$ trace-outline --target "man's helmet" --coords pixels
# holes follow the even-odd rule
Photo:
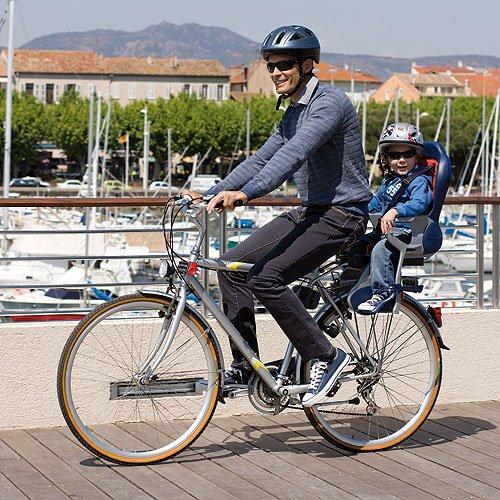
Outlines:
[[[312,59],[314,62],[319,63],[321,50],[319,41],[315,34],[309,29],[303,26],[290,25],[281,27],[275,29],[265,38],[261,48],[261,55],[266,61],[269,55],[280,53],[296,55],[299,59]]]
[[[400,122],[389,125],[382,133],[379,140],[379,147],[381,152],[384,153],[387,148],[394,145],[398,145],[402,144],[410,146],[416,149],[417,153],[421,153],[423,151],[424,141],[422,134],[417,129],[414,125],[406,123]]]

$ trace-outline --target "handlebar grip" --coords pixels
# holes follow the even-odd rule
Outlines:
[[[236,200],[234,204],[234,207],[239,207],[244,205],[243,201],[241,200]],[[220,202],[214,207],[216,208],[223,209],[224,207],[222,202]]]

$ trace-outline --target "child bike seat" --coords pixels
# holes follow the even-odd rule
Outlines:
[[[442,233],[439,224],[439,216],[452,178],[452,169],[450,160],[441,144],[434,141],[426,141],[424,145],[423,157],[419,165],[429,167],[429,174],[432,178],[432,192],[433,202],[427,214],[411,217],[398,217],[395,221],[403,223],[411,229],[411,238],[409,242],[396,233],[387,235],[388,241],[399,250],[400,254],[396,270],[395,281],[396,285],[393,294],[393,300],[389,301],[390,307],[386,309],[397,312],[401,292],[406,290],[401,284],[401,270],[404,262],[418,263],[422,265],[424,260],[429,258],[440,249],[442,242]],[[368,266],[360,277],[358,282],[348,295],[348,301],[352,309],[363,314],[368,313],[358,311],[357,307],[372,296],[371,284]],[[378,224],[381,214],[369,214],[374,228]]]

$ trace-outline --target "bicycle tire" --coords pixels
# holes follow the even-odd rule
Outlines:
[[[209,422],[216,408],[220,388],[221,358],[217,341],[211,329],[203,318],[187,305],[170,349],[158,368],[159,378],[144,386],[134,384],[130,376],[150,352],[154,336],[158,337],[157,323],[166,321],[162,315],[171,305],[172,299],[168,297],[155,297],[132,294],[115,299],[93,310],[78,324],[70,335],[62,352],[58,368],[57,385],[59,404],[67,425],[80,443],[97,456],[112,462],[127,465],[156,463],[175,456],[193,443]],[[187,369],[179,358],[186,353],[192,358]],[[204,389],[196,391],[202,375],[206,377]],[[199,413],[190,414],[191,407],[199,406]],[[137,335],[131,324],[141,326]],[[102,352],[97,352],[98,346],[102,347]],[[137,354],[138,362],[132,359]],[[180,394],[185,390],[187,395]]]
[[[358,390],[359,404],[354,398],[342,400],[343,395],[352,393],[352,387],[346,390],[343,383],[331,400],[344,401],[343,403],[332,402],[331,406],[315,406],[304,409],[306,416],[318,433],[335,446],[354,452],[368,452],[384,450],[395,446],[407,439],[418,430],[430,413],[435,403],[439,393],[442,375],[442,359],[438,340],[423,310],[415,300],[404,296],[400,310],[398,327],[407,338],[400,341],[401,353],[405,343],[409,347],[417,342],[418,338],[412,339],[413,335],[420,336],[425,346],[429,371],[426,378],[419,381],[413,374],[406,374],[394,375],[394,369],[388,370],[389,378],[396,378],[396,383],[408,390],[411,385],[421,381],[422,388],[414,392],[422,392],[422,401],[411,400],[414,404],[405,404],[401,399],[405,397],[403,393],[397,390],[392,396],[384,379],[386,372],[372,390],[375,400],[377,388],[385,391],[381,398],[390,405],[381,408],[386,414],[369,415],[370,404],[366,405],[364,412],[359,406],[364,404]],[[421,351],[406,354],[398,360],[406,358],[410,363],[409,367],[425,363],[422,346]],[[336,314],[331,306],[322,316],[321,325],[328,325]],[[388,361],[390,366],[394,364],[398,358],[398,348],[393,344],[390,348]],[[304,363],[301,369],[302,383],[308,383],[310,363]],[[349,352],[349,346],[343,341],[339,341],[340,334],[333,342]],[[413,326],[406,326],[400,322],[406,317]],[[388,406],[399,402],[404,404],[396,404],[389,414]],[[395,341],[387,337],[386,346]],[[386,314],[383,321],[388,322],[390,315]],[[415,363],[416,356],[422,360]],[[412,406],[417,406],[416,411],[412,410]],[[355,314],[353,320],[345,319],[354,323]],[[358,334],[362,337],[359,326]],[[358,383],[350,382],[346,385]]]

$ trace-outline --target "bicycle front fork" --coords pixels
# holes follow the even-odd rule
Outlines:
[[[158,366],[167,354],[171,346],[180,323],[185,307],[187,295],[187,285],[183,283],[180,289],[180,293],[172,299],[172,302],[164,317],[162,326],[155,344],[141,368],[134,374],[133,379],[136,383],[143,385],[148,384],[151,380]]]

